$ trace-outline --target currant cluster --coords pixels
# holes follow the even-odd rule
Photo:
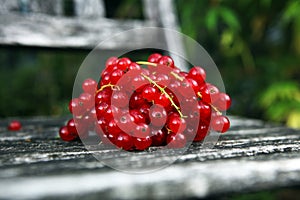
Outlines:
[[[69,104],[69,109],[73,116],[59,131],[61,138],[66,141],[71,141],[79,138],[88,138],[90,130],[96,132],[101,139],[102,143],[114,145],[125,150],[144,150],[151,146],[163,146],[167,145],[171,148],[180,148],[185,147],[188,142],[195,141],[202,141],[208,135],[211,130],[223,133],[229,129],[230,123],[227,117],[221,113],[230,107],[231,99],[226,93],[220,92],[216,86],[206,82],[206,73],[204,69],[198,66],[194,66],[187,72],[182,71],[176,67],[172,58],[158,53],[154,53],[149,56],[147,61],[142,61],[134,62],[125,57],[121,58],[113,57],[109,58],[106,62],[106,67],[100,75],[99,83],[92,79],[87,79],[83,82],[82,87],[83,91],[78,98],[73,98]]]

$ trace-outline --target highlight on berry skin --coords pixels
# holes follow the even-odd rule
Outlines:
[[[115,57],[111,57],[106,61],[105,68],[99,75],[99,81],[89,78],[82,82],[82,93],[77,97],[70,100],[69,109],[73,116],[59,131],[60,138],[65,141],[73,141],[79,138],[88,138],[90,133],[96,133],[101,144],[109,144],[121,149],[128,151],[142,151],[154,146],[166,146],[169,148],[182,148],[186,146],[188,142],[201,142],[213,131],[224,133],[230,128],[230,120],[222,113],[230,108],[231,100],[229,95],[221,91],[213,84],[206,82],[206,71],[200,66],[194,66],[187,72],[181,70],[170,56],[153,53],[148,57],[147,61],[139,61],[135,62],[126,57],[119,58]]]

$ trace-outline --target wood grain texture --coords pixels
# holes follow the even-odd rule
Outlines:
[[[76,48],[89,49],[93,48],[102,41],[110,39],[110,42],[106,42],[101,48],[107,50],[120,49],[141,48],[154,43],[161,43],[163,38],[156,34],[155,32],[141,31],[139,35],[125,34],[123,40],[115,40],[111,39],[113,35],[122,33],[124,31],[136,28],[155,26],[155,23],[151,21],[142,21],[136,20],[120,21],[103,18],[69,18],[56,16],[38,15],[22,15],[10,13],[4,15],[0,15],[0,44],[9,46],[14,45],[27,46],[61,48]]]
[[[65,119],[38,118],[21,120],[24,125],[21,132],[7,132],[5,126],[10,119],[0,121],[0,199],[13,199],[17,198],[28,199],[52,198],[65,199],[93,199],[104,198],[131,199],[154,198],[194,198],[208,197],[228,194],[298,186],[300,182],[300,131],[295,130],[280,126],[270,125],[258,120],[245,119],[236,117],[230,117],[232,124],[230,131],[222,135],[213,149],[202,149],[200,143],[194,143],[177,159],[175,163],[163,169],[150,173],[145,173],[138,175],[116,171],[99,162],[80,142],[66,143],[60,140],[57,136],[58,128],[64,123]],[[162,162],[166,159],[163,153],[157,156],[149,156],[149,151],[139,152],[129,158],[127,154],[115,154],[114,150],[102,149],[101,155],[105,161],[117,161],[121,165],[140,165],[145,160],[154,164]],[[165,155],[171,155],[167,151]]]

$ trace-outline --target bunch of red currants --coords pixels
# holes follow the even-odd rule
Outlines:
[[[229,129],[230,125],[229,119],[221,113],[227,110],[231,104],[231,99],[227,94],[222,92],[215,86],[206,82],[206,72],[201,66],[194,66],[187,72],[181,71],[174,63],[173,59],[169,56],[154,53],[149,56],[147,61],[140,61],[134,62],[126,57],[121,58],[113,57],[109,58],[106,62],[106,67],[100,75],[100,81],[98,82],[90,78],[85,80],[82,84],[83,91],[80,96],[71,100],[69,104],[69,110],[73,114],[73,118],[69,120],[65,126],[61,127],[59,133],[61,138],[66,141],[72,141],[79,138],[83,139],[88,137],[91,132],[97,133],[103,144],[112,144],[117,147],[126,150],[144,150],[151,146],[167,146],[171,148],[184,148],[189,142],[196,141],[202,141],[212,130],[223,133]]]

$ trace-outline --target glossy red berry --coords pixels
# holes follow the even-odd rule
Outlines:
[[[73,118],[71,119],[67,122],[67,125],[66,125],[70,133],[72,133],[76,135],[78,134],[76,127],[76,124]]]
[[[165,125],[167,117],[167,113],[165,109],[163,109],[165,108],[159,105],[154,105],[150,108],[149,113],[150,117],[150,121],[151,125],[158,127],[163,127]]]
[[[161,146],[166,144],[167,132],[167,130],[165,129],[152,129],[151,131],[152,145],[155,146]]]
[[[85,93],[88,93],[94,95],[96,90],[97,90],[97,82],[94,80],[90,78],[86,79],[82,84],[82,88]]]
[[[118,58],[116,57],[111,57],[109,58],[108,58],[105,65],[106,65],[106,68],[110,68],[114,67],[117,63],[118,62]]]
[[[225,132],[229,129],[230,125],[230,123],[229,119],[225,116],[224,116],[220,115],[222,116],[217,116],[212,119],[211,126],[212,129],[218,132],[224,133]]]
[[[120,132],[116,137],[114,142],[116,145],[116,146],[125,150],[129,150],[133,148],[134,143],[133,142],[133,138],[129,135],[123,132]]]
[[[198,129],[196,135],[194,139],[194,141],[200,141],[204,140],[207,135],[209,131],[208,125],[204,124],[199,124]]]
[[[198,85],[200,85],[204,82],[206,78],[206,74],[205,70],[201,67],[197,66],[193,66],[195,67],[191,68],[189,72],[187,77],[188,77],[195,80],[196,82],[197,80]]]
[[[158,64],[159,64],[170,67],[170,68],[174,68],[175,67],[174,65],[174,61],[171,57],[167,56],[163,56],[158,60]]]
[[[142,97],[148,101],[150,102],[153,101],[158,93],[158,89],[155,87],[151,85],[149,85],[145,87],[144,88],[142,92]]]
[[[112,71],[109,77],[109,83],[114,84],[112,85],[116,85],[120,78],[124,75],[124,71],[120,69],[114,69],[116,70]]]
[[[231,104],[231,100],[229,96],[230,95],[228,95],[224,93],[219,93],[217,96],[217,98],[214,103],[213,103],[215,107],[221,111],[225,111],[225,110],[229,109],[229,108]]]
[[[167,126],[171,131],[175,133],[182,132],[185,130],[186,126],[186,122],[183,117],[182,119],[181,117],[174,114],[172,114],[168,116],[167,125]]]
[[[162,55],[158,53],[154,53],[149,56],[147,61],[153,63],[158,63],[159,59],[163,56]]]
[[[21,122],[17,120],[14,120],[10,122],[7,128],[8,128],[9,131],[19,131],[22,127]]]
[[[129,111],[131,116],[133,116],[134,120],[135,123],[137,124],[146,123],[146,117],[137,109],[133,109]]]
[[[133,62],[129,65],[128,70],[140,70],[141,68],[141,66],[134,62]]]
[[[112,94],[111,99],[111,103],[116,106],[120,108],[124,108],[124,107],[128,106],[129,101],[128,98],[127,94],[125,92],[119,91],[114,91]]]
[[[166,141],[167,140],[168,149],[169,148],[184,148],[187,142],[185,135],[181,133],[172,133],[168,134]]]
[[[71,99],[70,103],[69,101],[69,107],[68,105],[69,110],[72,114],[76,116],[80,116],[85,112],[85,108],[82,101],[78,98],[73,98],[75,99]]]
[[[107,124],[107,130],[109,133],[116,134],[120,133],[122,130],[118,127],[117,122],[113,119],[111,119]]]
[[[92,94],[88,93],[83,93],[79,96],[79,100],[82,102],[82,106],[86,109],[85,110],[91,109],[95,104],[94,100],[94,96]]]
[[[121,58],[117,61],[117,65],[118,69],[125,71],[127,70],[131,63],[131,60],[129,58],[123,57],[125,58]]]
[[[150,128],[147,124],[143,123],[139,124],[138,124],[135,129],[134,132],[134,136],[139,137],[146,138],[144,137],[150,136]]]
[[[136,108],[138,108],[147,103],[147,102],[143,97],[141,93],[135,92],[134,92],[130,98],[129,102],[129,106],[131,109]]]
[[[123,131],[127,133],[130,133],[133,129],[134,131],[135,126],[136,126],[134,122],[135,118],[128,113],[124,113],[126,114],[121,114],[120,116],[116,116],[117,120],[117,124],[120,128]]]
[[[165,94],[157,94],[159,95],[155,95],[154,103],[160,105],[165,108],[167,109],[171,106],[171,102],[167,95]]]
[[[152,142],[152,140],[150,136],[146,136],[148,137],[135,137],[134,140],[134,145],[137,150],[144,150],[151,146]]]
[[[64,126],[60,128],[59,133],[61,139],[65,141],[72,141],[78,138],[78,135],[74,133],[70,132],[67,126]]]

